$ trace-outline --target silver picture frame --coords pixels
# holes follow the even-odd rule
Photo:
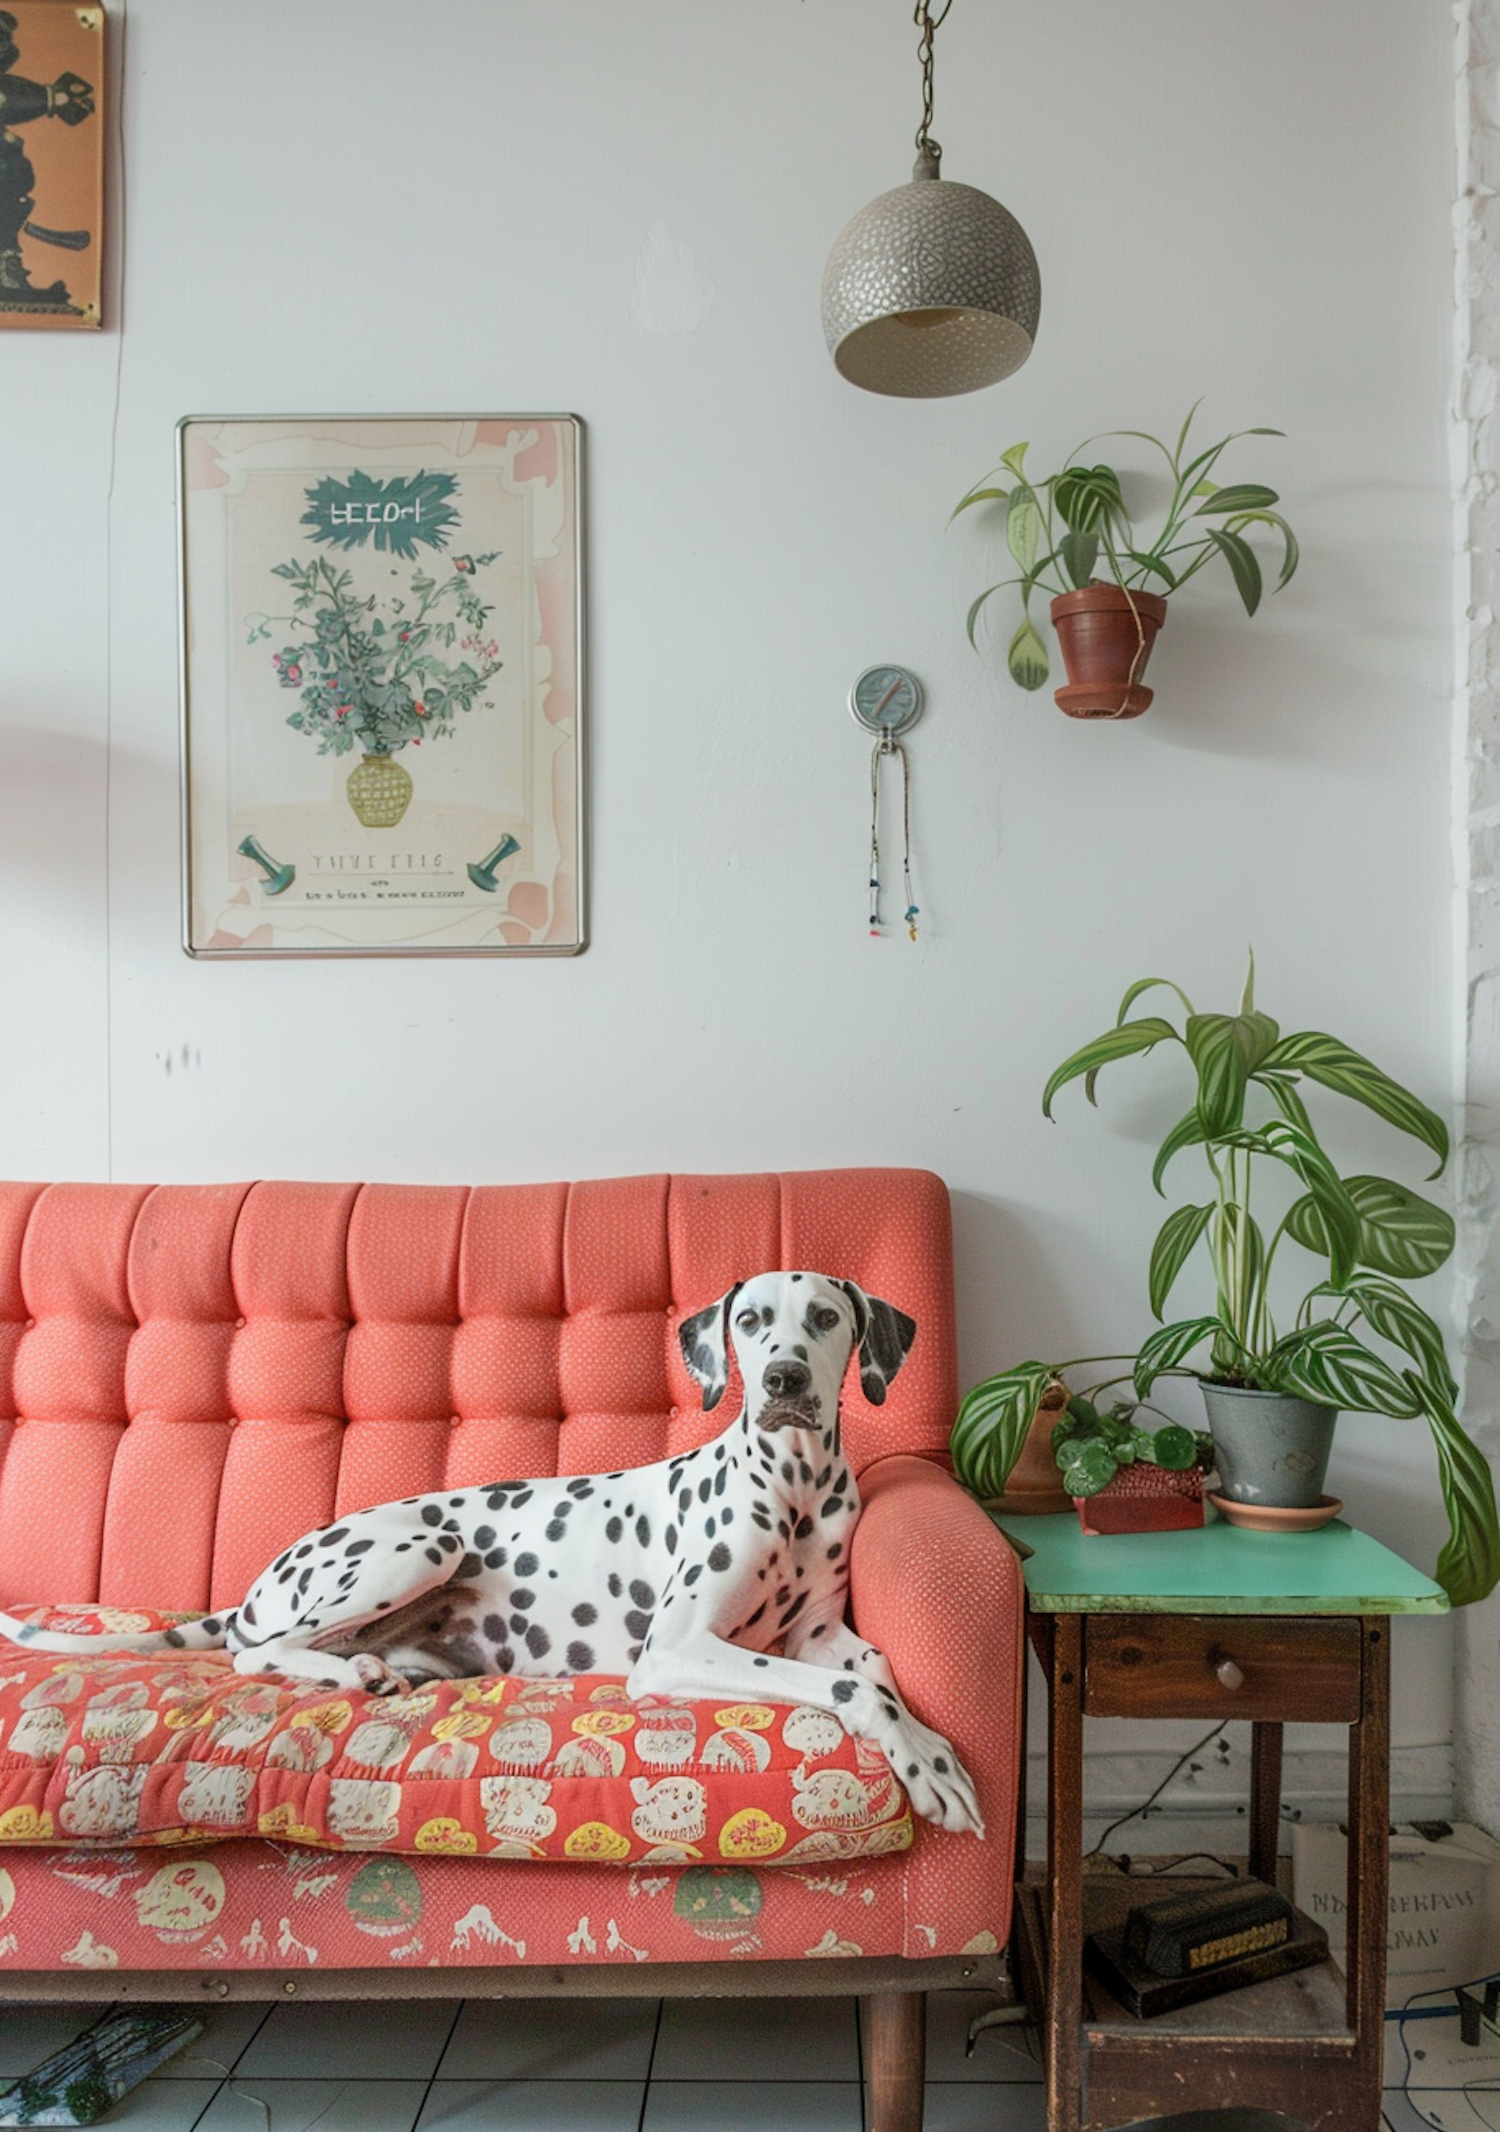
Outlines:
[[[186,416],[177,424],[183,949],[195,961],[377,956],[570,956],[588,945],[583,511],[584,423],[574,414],[385,416]]]

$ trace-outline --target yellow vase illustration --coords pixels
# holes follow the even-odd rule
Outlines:
[[[350,806],[361,823],[368,828],[388,828],[396,826],[404,816],[413,794],[413,780],[402,764],[383,754],[365,754],[360,764],[351,771],[346,784],[346,791]]]

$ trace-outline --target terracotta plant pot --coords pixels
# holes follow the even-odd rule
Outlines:
[[[1126,591],[1113,583],[1094,583],[1053,599],[1050,611],[1068,677],[1068,685],[1055,691],[1054,700],[1065,713],[1073,717],[1122,719],[1140,715],[1152,702],[1154,693],[1140,682],[1153,641],[1166,616],[1167,602],[1163,597],[1141,590]]]
[[[1198,1528],[1204,1524],[1204,1474],[1198,1467],[1176,1472],[1140,1461],[1119,1471],[1106,1488],[1094,1496],[1073,1498],[1085,1536]]]
[[[989,1505],[1010,1516],[1066,1514],[1072,1501],[1062,1485],[1052,1448],[1052,1432],[1067,1403],[1068,1395],[1065,1385],[1055,1384],[1044,1393],[1036,1411],[1025,1442],[1009,1476],[1003,1493]]]

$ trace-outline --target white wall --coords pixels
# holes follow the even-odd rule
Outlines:
[[[1024,220],[1043,266],[1043,325],[1031,365],[994,391],[945,403],[881,401],[839,381],[817,329],[822,259],[845,218],[909,171],[918,86],[907,0],[132,0],[124,27],[124,333],[2,337],[7,616],[0,686],[0,889],[8,916],[0,1165],[15,1174],[187,1179],[260,1173],[445,1180],[886,1161],[933,1165],[956,1192],[965,1378],[1020,1357],[1134,1344],[1143,1332],[1150,1143],[1184,1105],[1183,1071],[1164,1057],[1120,1069],[1095,1116],[1072,1090],[1048,1129],[1037,1103],[1048,1068],[1106,1021],[1130,978],[1167,973],[1212,1006],[1232,1003],[1253,941],[1265,1007],[1290,1026],[1330,1027],[1439,1103],[1452,1091],[1447,751],[1452,662],[1445,413],[1449,348],[1451,99],[1446,11],[1393,0],[1128,0],[999,8],[962,0],[938,38],[937,123],[949,176],[987,186]],[[185,412],[402,411],[574,409],[588,422],[593,946],[576,962],[194,966],[179,951],[173,423]],[[1073,724],[967,648],[966,604],[1001,566],[994,534],[947,511],[1008,443],[1030,437],[1041,465],[1112,424],[1169,432],[1200,393],[1205,431],[1274,423],[1229,469],[1276,482],[1305,541],[1303,574],[1251,624],[1223,583],[1174,610],[1152,661],[1158,704],[1134,725]],[[914,665],[932,704],[913,745],[921,942],[865,938],[866,753],[843,705],[853,674],[878,658]],[[1356,1518],[1429,1563],[1441,1531],[1430,1450],[1414,1426],[1347,1421],[1332,1482]],[[1447,1644],[1441,1625],[1404,1639],[1398,1659],[1398,1732],[1434,1785],[1445,1783]]]

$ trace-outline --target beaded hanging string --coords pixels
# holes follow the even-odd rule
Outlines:
[[[884,929],[880,911],[880,866],[879,819],[880,768],[883,757],[899,757],[902,775],[903,876],[906,905],[903,915],[910,940],[915,942],[918,936],[916,922],[920,908],[915,904],[911,872],[910,796],[911,784],[909,757],[900,742],[887,735],[876,741],[872,751],[870,771],[871,813],[869,880],[869,933],[872,938],[882,937]]]

